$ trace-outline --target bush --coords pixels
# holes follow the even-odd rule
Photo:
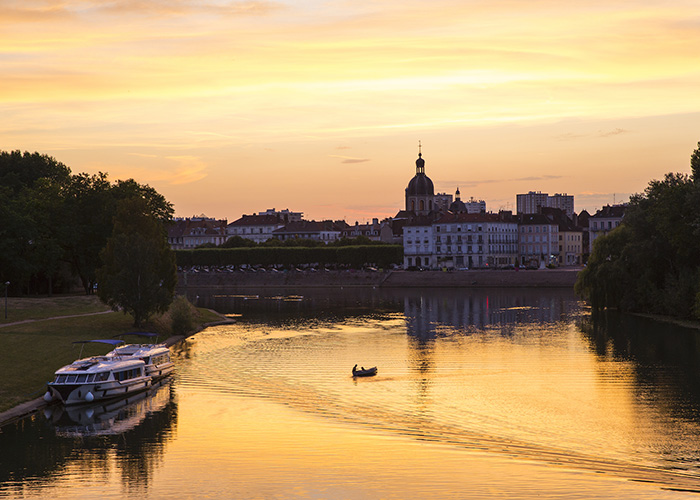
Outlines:
[[[185,296],[177,296],[174,300],[168,312],[170,319],[171,330],[173,335],[185,335],[191,332],[195,326],[195,320],[197,312],[195,307],[189,302]]]

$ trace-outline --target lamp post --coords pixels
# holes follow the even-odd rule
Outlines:
[[[8,292],[8,288],[10,283],[11,282],[7,281],[5,283],[5,314],[4,316],[6,320],[8,316],[7,311],[7,306]]]

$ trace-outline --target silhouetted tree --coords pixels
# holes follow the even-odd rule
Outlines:
[[[162,222],[154,216],[146,200],[137,197],[124,199],[118,205],[113,232],[101,254],[103,265],[96,271],[99,282],[98,291],[99,298],[115,310],[122,310],[134,317],[134,326],[140,327],[152,314],[166,312],[173,299],[177,279],[174,253],[170,249]]]

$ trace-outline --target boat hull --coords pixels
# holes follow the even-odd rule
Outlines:
[[[175,367],[174,363],[170,362],[169,363],[158,365],[146,365],[146,374],[152,378],[154,382],[162,379],[168,376],[174,371]]]
[[[70,384],[48,383],[48,389],[52,397],[68,405],[91,403],[121,397],[149,389],[152,384],[152,379],[149,375],[124,381],[117,381],[111,380],[102,382],[79,384]]]

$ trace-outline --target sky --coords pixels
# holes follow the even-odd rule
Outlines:
[[[622,202],[668,172],[690,173],[690,156],[700,140],[700,3],[696,0],[519,0],[285,0],[235,1],[213,0],[0,0],[0,150],[38,151],[65,163],[75,173],[107,172],[111,180],[132,178],[157,190],[174,205],[176,216],[204,215],[230,220],[272,208],[304,212],[306,219],[344,219],[350,223],[391,216],[404,207],[405,188],[414,174],[420,140],[426,172],[439,192],[486,200],[487,210],[515,209],[516,194],[532,191],[574,194],[576,211]]]

